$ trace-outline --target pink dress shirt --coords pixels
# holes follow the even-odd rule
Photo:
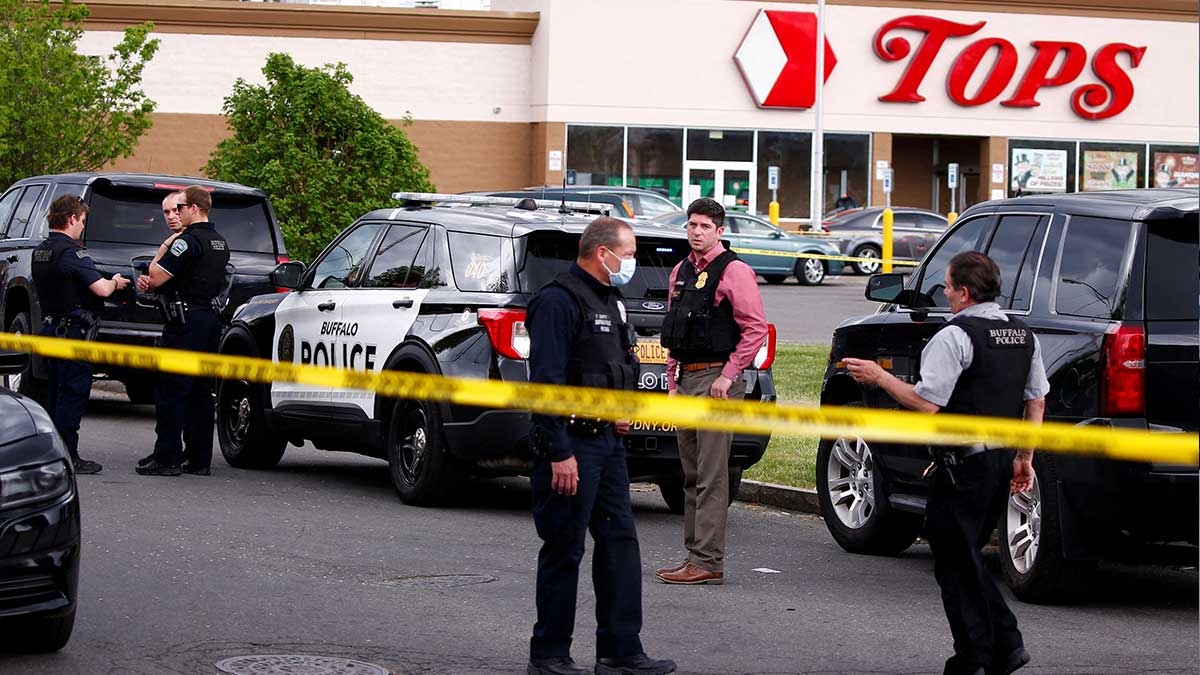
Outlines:
[[[751,365],[755,355],[763,344],[768,332],[764,308],[755,273],[749,265],[739,259],[727,265],[717,287],[714,302],[718,305],[727,299],[732,305],[734,319],[741,331],[741,339],[722,370],[722,375],[733,381],[741,377],[743,370]],[[670,305],[670,292],[674,287],[680,264],[692,264],[698,274],[726,250],[723,243],[719,242],[701,257],[694,251],[673,269],[669,277],[668,308]],[[677,384],[675,376],[678,364],[676,360],[668,356],[666,367],[668,390],[675,391]]]

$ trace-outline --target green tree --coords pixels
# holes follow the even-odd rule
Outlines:
[[[0,187],[29,175],[99,169],[118,157],[130,157],[141,135],[152,125],[151,114],[155,105],[140,88],[143,68],[158,50],[159,40],[149,38],[154,25],[147,23],[125,29],[123,38],[106,57],[84,55],[75,51],[88,10],[84,5],[65,0],[61,4],[47,0],[0,0],[3,26],[0,30],[0,149]]]
[[[223,109],[234,134],[219,143],[204,171],[213,178],[260,187],[270,196],[278,217],[290,256],[311,262],[323,247],[355,218],[369,210],[395,204],[390,195],[395,191],[432,191],[428,170],[419,162],[417,150],[401,129],[390,123],[347,88],[354,79],[344,64],[328,64],[321,68],[303,67],[286,54],[272,53],[263,68],[266,86],[254,85],[238,79],[230,96],[224,99]]]

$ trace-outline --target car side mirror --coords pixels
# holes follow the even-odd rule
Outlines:
[[[780,239],[785,237],[784,233],[778,230],[772,230],[771,237],[775,239]]]
[[[22,373],[29,364],[30,356],[27,352],[11,351],[0,351],[0,375],[16,375]]]
[[[904,291],[904,283],[905,275],[901,273],[885,273],[873,275],[868,279],[865,292],[865,297],[870,300],[886,303],[895,303]]]
[[[301,282],[307,270],[307,266],[302,261],[289,261],[278,265],[269,275],[272,284],[277,287],[290,289],[294,290],[300,288]]]

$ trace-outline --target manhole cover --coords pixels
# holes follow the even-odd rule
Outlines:
[[[359,661],[334,657],[306,655],[252,655],[225,659],[215,664],[220,671],[234,675],[390,675],[389,671],[379,666]]]
[[[465,586],[489,583],[497,580],[495,576],[474,574],[461,574],[457,575],[418,575],[398,577],[382,581],[382,585],[397,587],[453,588]]]

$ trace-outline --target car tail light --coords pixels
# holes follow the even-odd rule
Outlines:
[[[1146,340],[1144,328],[1120,324],[1105,335],[1102,348],[1103,376],[1101,384],[1102,414],[1109,416],[1144,414]]]
[[[276,265],[285,263],[290,261],[289,256],[282,254],[277,254],[276,259]],[[276,287],[276,293],[288,293],[291,289],[286,288],[282,287]]]
[[[523,360],[529,357],[530,341],[525,322],[526,316],[525,310],[507,309],[479,309],[478,314],[478,323],[486,329],[493,349],[502,356],[512,359]]]
[[[765,370],[770,368],[775,360],[776,348],[776,328],[774,324],[768,324],[768,333],[765,341],[756,354],[751,366],[759,370]]]

